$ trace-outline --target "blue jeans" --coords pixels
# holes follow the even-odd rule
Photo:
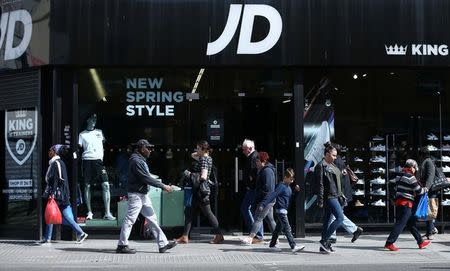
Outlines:
[[[322,230],[321,241],[328,241],[330,238],[333,232],[335,232],[339,226],[343,223],[344,217],[344,215],[342,207],[339,202],[337,198],[331,198],[326,200],[324,207],[323,228]],[[332,214],[333,216],[334,214],[335,219],[330,225],[328,224],[330,220]]]
[[[255,191],[253,190],[247,190],[245,194],[240,207],[243,218],[248,231],[250,232],[253,224],[254,222],[253,211],[251,211],[255,209],[254,203],[255,197]],[[263,225],[260,226],[262,227],[258,230],[256,234],[256,238],[261,239],[259,240],[263,239],[263,231],[264,233]]]
[[[347,217],[346,217],[344,213],[344,219],[341,225],[341,227],[349,233],[349,234],[353,234],[357,230],[357,226]],[[331,214],[328,226],[332,225],[331,224],[335,219],[334,215],[332,214]],[[330,237],[330,239],[337,239],[336,232],[335,230]]]
[[[253,223],[252,228],[250,232],[251,235],[252,233],[256,235],[257,230],[262,228],[264,218],[268,224],[270,228],[271,232],[273,232],[276,226],[276,223],[273,217],[273,207],[275,204],[275,202],[271,203],[270,203],[263,208],[263,210],[261,210],[257,209],[255,213],[255,222]]]
[[[406,226],[417,241],[417,244],[421,244],[423,241],[421,235],[416,226],[416,222],[417,220],[412,211],[414,211],[407,206],[396,206],[397,215],[397,219],[393,229],[388,237],[387,242],[386,240],[386,245],[389,245],[395,243],[399,236]]]
[[[70,226],[77,234],[78,237],[84,233],[80,226],[78,225],[74,219],[72,209],[70,205],[68,205],[64,207],[58,205],[60,210],[62,214],[62,224]],[[47,224],[46,227],[46,232],[44,236],[45,240],[51,240],[52,236],[53,228],[53,224]]]
[[[280,233],[283,232],[285,235],[288,241],[291,248],[292,250],[296,245],[296,243],[292,234],[291,225],[290,227],[289,221],[287,216],[287,212],[285,213],[277,213],[277,221],[275,229],[272,234],[271,242],[270,243],[269,247],[273,247],[275,246],[278,239]]]

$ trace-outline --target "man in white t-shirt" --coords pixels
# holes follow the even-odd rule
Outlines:
[[[105,140],[104,136],[101,130],[95,128],[97,118],[94,113],[87,121],[87,128],[79,134],[79,138],[78,145],[83,149],[82,158],[82,165],[84,184],[85,187],[84,192],[87,209],[88,211],[86,219],[93,219],[93,214],[91,206],[91,184],[99,180],[101,181],[103,198],[105,210],[105,214],[103,218],[109,220],[115,220],[116,218],[110,213],[110,193],[108,177],[105,167],[103,165],[103,157],[104,153],[103,144]]]

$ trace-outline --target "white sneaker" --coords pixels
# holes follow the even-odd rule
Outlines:
[[[379,200],[371,203],[372,206],[384,207],[386,206],[385,202],[382,201],[382,199]]]
[[[441,161],[446,162],[450,162],[450,157],[448,156],[443,155],[441,158]]]
[[[446,200],[441,202],[442,206],[450,206],[450,199],[446,199]]]
[[[354,191],[353,194],[353,195],[357,196],[361,196],[364,195],[364,191],[359,189],[358,189]]]
[[[374,156],[376,157],[372,157],[370,160],[370,161],[375,163],[376,162],[382,163],[386,163],[386,157],[382,156]]]
[[[427,140],[434,141],[438,140],[438,137],[432,133],[431,133],[427,135]]]
[[[383,145],[379,144],[379,145],[374,146],[369,149],[372,151],[385,151],[386,149],[385,150],[385,145]]]
[[[375,141],[381,141],[385,139],[378,135],[374,135],[376,136],[372,137],[372,140]]]
[[[276,246],[270,247],[269,246],[269,250],[273,252],[280,252],[283,250],[281,248],[275,245]]]
[[[442,167],[442,171],[445,172],[450,172],[450,167],[446,165],[447,166]]]
[[[362,203],[358,200],[357,200],[354,205],[356,207],[362,207],[365,205]]]
[[[444,144],[446,145],[442,145],[442,150],[445,151],[450,151],[450,144]]]
[[[373,173],[377,173],[384,174],[385,173],[385,169],[380,167],[380,168],[373,169],[372,172]]]
[[[304,249],[306,247],[303,245],[296,245],[295,247],[290,250],[294,253],[295,253]]]
[[[428,152],[429,151],[435,151],[440,150],[438,148],[432,145],[427,145]]]
[[[241,244],[246,245],[251,245],[253,240],[253,238],[249,237],[245,237],[240,240],[241,242]]]
[[[359,169],[357,169],[353,172],[356,174],[360,174],[365,173]]]
[[[92,220],[93,218],[93,213],[92,212],[88,212],[86,218],[86,220]]]
[[[364,179],[358,179],[357,183],[355,184],[360,184],[364,185],[365,181],[364,183]]]
[[[370,192],[371,195],[377,195],[384,196],[386,195],[386,191],[381,189],[382,188],[379,188]]]
[[[111,213],[106,213],[104,217],[103,218],[103,219],[108,220],[116,220],[116,216],[115,218]]]
[[[450,188],[446,188],[445,190],[444,188],[444,195],[450,195]]]
[[[448,141],[450,141],[450,135],[444,135],[443,138],[443,140]]]
[[[354,160],[354,162],[363,162],[363,159],[359,158],[360,157],[355,157]]]
[[[375,184],[376,184],[380,185],[385,184],[385,179],[381,178],[382,177],[378,177],[370,181],[370,183]]]

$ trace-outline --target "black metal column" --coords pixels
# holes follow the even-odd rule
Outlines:
[[[299,185],[301,190],[295,200],[296,204],[295,212],[296,222],[296,227],[295,232],[297,237],[305,237],[305,190],[304,161],[304,120],[303,116],[304,110],[304,96],[303,75],[302,71],[294,71],[296,74],[293,88],[294,96],[294,104],[293,102],[294,110],[294,144],[295,174],[296,172],[295,183]]]

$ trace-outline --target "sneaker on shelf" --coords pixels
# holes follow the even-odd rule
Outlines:
[[[363,162],[363,159],[359,158],[360,157],[355,157],[354,160],[354,162]]]
[[[361,196],[364,195],[364,191],[359,189],[358,189],[354,191],[353,194],[353,195],[357,196]]]
[[[387,244],[383,247],[391,251],[397,251],[400,249],[394,245],[396,244],[391,243],[393,244]]]
[[[431,133],[427,135],[427,140],[432,141],[437,141],[438,139],[438,137],[432,133]]]
[[[378,199],[380,200],[371,203],[372,206],[383,207],[387,206],[386,205],[384,201],[381,200],[383,199]]]
[[[443,138],[443,140],[448,141],[450,141],[450,135],[444,135]]]
[[[361,200],[356,200],[354,204],[355,207],[362,207],[365,205],[359,201]]]
[[[391,179],[390,178],[389,183],[391,183],[395,184],[397,180],[397,178],[392,178],[394,179]]]
[[[370,172],[374,173],[378,173],[383,174],[385,173],[385,169],[380,167],[380,168],[371,169],[373,170]]]
[[[450,166],[446,165],[442,167],[442,171],[445,172],[450,172]]]
[[[419,244],[419,249],[424,249],[430,245],[431,243],[432,242],[428,240],[424,240],[423,242]]]
[[[358,184],[364,184],[364,182],[365,184],[364,179],[357,179],[359,180],[355,183]]]
[[[281,248],[276,245],[271,247],[269,245],[269,250],[273,252],[280,252],[283,250]]]
[[[372,137],[372,140],[375,141],[380,141],[384,140],[384,138],[378,135],[374,135],[376,136]]]
[[[82,233],[81,235],[77,237],[77,239],[76,243],[81,244],[88,236],[88,234],[86,233]]]
[[[450,151],[450,144],[444,144],[446,145],[442,145],[442,150],[445,151]]]
[[[93,218],[93,213],[92,212],[88,212],[86,216],[86,220],[92,220]]]
[[[353,172],[356,174],[362,174],[365,172],[361,171],[363,170],[357,169]]]
[[[444,188],[444,195],[450,195],[450,188],[446,188],[445,190]]]
[[[384,196],[386,195],[386,191],[384,190],[381,189],[383,188],[379,188],[374,190],[373,190],[369,193],[372,195],[380,196]]]
[[[344,146],[341,147],[341,152],[347,152],[348,151],[348,147]]]
[[[370,161],[376,163],[386,163],[386,157],[382,156],[375,156],[371,158]]]
[[[303,245],[296,245],[295,247],[290,250],[294,253],[295,253],[304,249],[306,247]]]
[[[428,145],[426,146],[428,150],[429,151],[438,151],[439,149],[433,145]]]
[[[448,156],[443,155],[441,158],[441,161],[446,162],[450,162],[450,157]]]
[[[381,178],[382,177],[378,177],[372,180],[370,180],[370,183],[380,185],[384,185],[385,183],[385,179]]]
[[[447,199],[441,202],[442,206],[450,206],[450,199]]]
[[[384,151],[386,150],[385,145],[380,144],[375,146],[374,146],[369,149],[372,151]]]
[[[103,218],[105,220],[116,220],[116,216],[115,218],[111,213],[106,213]]]

